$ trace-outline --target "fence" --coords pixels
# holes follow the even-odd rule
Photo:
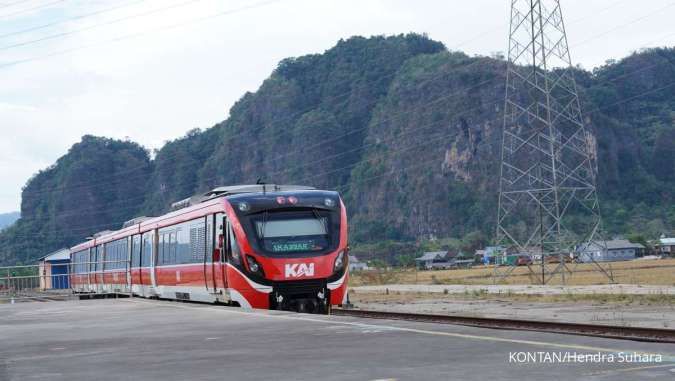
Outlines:
[[[418,271],[412,268],[378,268],[370,270],[356,271],[351,272],[350,286],[397,284],[443,284],[474,285],[489,285],[494,284],[494,265],[477,265],[470,269],[434,270]],[[616,283],[647,285],[675,285],[673,275],[675,268],[675,257],[651,260],[638,260],[615,262],[607,262],[608,269]],[[555,278],[548,284],[557,285],[582,285],[607,284],[607,278],[593,264],[582,263],[571,267],[572,273],[568,273],[564,280],[560,277]],[[497,284],[529,285],[533,283],[526,265],[515,268],[509,277],[503,279]]]
[[[100,295],[113,295],[124,294],[129,295],[131,291],[130,282],[129,261],[117,261],[80,262],[70,263],[42,263],[35,265],[0,267],[0,304],[30,301],[38,301],[61,300],[81,297],[82,293],[74,293],[72,281],[85,282],[80,290],[84,289],[84,294],[93,293]]]

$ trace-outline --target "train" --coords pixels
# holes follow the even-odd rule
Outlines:
[[[348,268],[348,230],[346,209],[338,192],[293,185],[255,184],[218,187],[204,194],[173,203],[171,212],[158,217],[138,217],[124,223],[120,230],[102,232],[71,248],[71,264],[70,279],[72,291],[83,296],[126,293],[139,297],[225,304],[247,308],[274,309],[311,313],[329,313],[332,307],[342,305],[347,298]]]

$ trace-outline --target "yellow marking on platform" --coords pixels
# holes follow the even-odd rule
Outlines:
[[[287,314],[283,314],[271,313],[267,310],[259,310],[237,311],[205,305],[198,308],[234,314],[274,318],[330,324],[337,324],[349,326],[354,326],[363,328],[417,333],[438,336],[461,338],[485,341],[502,342],[527,345],[581,350],[591,352],[605,352],[609,353],[630,352],[634,352],[643,355],[661,355],[665,361],[675,361],[675,355],[668,354],[668,356],[661,353],[608,348],[580,345],[516,339],[503,338],[494,336],[486,336],[427,330],[411,328],[343,321],[328,320],[295,315],[291,312]],[[161,302],[162,306],[195,310],[195,305],[191,306]],[[160,305],[160,302],[155,302],[148,300],[123,300],[127,302]]]

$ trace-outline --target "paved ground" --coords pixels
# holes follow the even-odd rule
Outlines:
[[[136,299],[27,303],[0,306],[0,380],[48,379],[55,380],[363,380],[387,379],[408,380],[447,380],[451,379],[494,380],[554,379],[559,380],[672,380],[675,376],[675,346],[543,333],[493,330],[458,326],[256,311],[245,311],[236,308]],[[510,362],[510,351],[546,361],[547,356],[560,356],[565,354],[592,355],[606,361],[598,363],[581,362],[551,363],[536,361],[525,363]],[[636,352],[653,354],[650,362],[618,363]]]

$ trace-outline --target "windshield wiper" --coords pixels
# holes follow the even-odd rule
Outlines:
[[[321,224],[324,229],[324,235],[326,235],[328,234],[327,223],[326,218],[321,217],[321,216],[317,209],[316,208],[312,208],[312,211],[314,216]]]
[[[263,221],[261,226],[260,237],[261,240],[265,238],[265,229],[269,214],[269,213],[266,209],[263,215]]]

